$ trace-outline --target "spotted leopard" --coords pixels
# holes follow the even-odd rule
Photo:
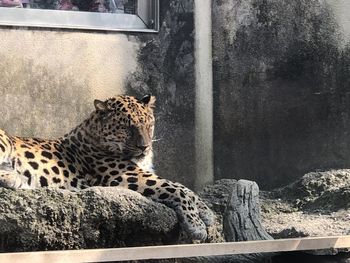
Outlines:
[[[61,138],[52,140],[10,136],[4,131],[0,129],[0,186],[15,189],[32,189],[40,187],[48,187],[75,190],[83,189],[92,186],[111,186],[127,188],[138,192],[143,195],[172,208],[177,212],[179,219],[185,229],[193,239],[205,240],[207,236],[206,226],[213,223],[213,215],[211,211],[198,197],[195,193],[181,184],[157,176],[152,169],[152,144],[155,119],[153,112],[155,101],[153,96],[148,95],[141,99],[130,96],[116,96],[104,101],[94,100],[95,109],[88,118],[70,132]]]

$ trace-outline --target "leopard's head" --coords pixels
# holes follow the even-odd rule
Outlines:
[[[153,112],[156,97],[147,95],[141,99],[130,96],[119,96],[113,97],[104,101],[96,100],[94,101],[96,118],[95,119],[96,125],[94,125],[96,130],[94,133],[98,142],[100,148],[102,147],[104,151],[120,155],[124,158],[142,158],[148,154],[152,149],[152,143],[154,132],[154,128],[155,120]]]

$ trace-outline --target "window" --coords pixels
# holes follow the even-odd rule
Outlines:
[[[98,30],[155,32],[158,30],[158,10],[159,0],[0,0],[0,25],[59,28],[83,29]]]

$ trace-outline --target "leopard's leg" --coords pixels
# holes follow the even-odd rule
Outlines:
[[[199,212],[199,215],[202,220],[205,224],[206,226],[210,226],[214,224],[215,218],[215,216],[213,212],[203,201],[199,196],[195,194],[194,197],[194,201],[197,208]],[[184,187],[184,191],[186,195],[188,191],[191,192],[193,192],[189,189]],[[172,183],[179,186],[182,184],[176,183]]]
[[[196,204],[198,208],[200,217],[207,226],[211,226],[214,224],[215,220],[215,216],[212,210],[199,198],[197,203]]]
[[[195,197],[195,193],[187,191],[187,193],[182,189],[174,191],[175,193],[164,200],[162,196],[168,194],[160,192],[160,195],[151,197],[154,201],[163,203],[170,207],[174,208],[178,215],[181,224],[184,229],[189,235],[192,238],[196,240],[203,240],[203,241],[207,239],[207,232],[206,225],[200,216],[200,212],[194,201]],[[166,180],[163,182],[171,185],[171,181]],[[178,200],[180,196],[180,201]]]
[[[129,168],[130,170],[124,172],[118,176],[110,178],[108,185],[113,186],[119,186],[136,191],[149,198],[157,202],[163,203],[176,211],[179,219],[186,232],[190,235],[191,238],[198,240],[205,240],[207,237],[206,225],[201,218],[199,209],[196,204],[202,204],[195,200],[199,200],[197,196],[193,191],[178,183],[174,183],[168,180],[162,178],[152,173],[143,171],[143,170],[137,167]],[[202,205],[200,208],[203,209]]]

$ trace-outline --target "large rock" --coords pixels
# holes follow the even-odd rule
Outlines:
[[[12,191],[7,189],[0,189],[0,251],[20,251],[112,247],[151,245],[188,242],[183,235],[179,237],[179,229],[175,212],[164,205],[149,200],[137,193],[128,190],[117,188],[94,187],[80,192],[45,189]],[[288,237],[336,235],[349,234],[349,186],[350,170],[333,171],[312,173],[308,174],[298,181],[286,187],[269,192],[260,193],[256,183],[244,180],[220,180],[204,189],[201,196],[216,213],[216,224],[209,229],[209,238],[207,242],[241,241]],[[270,255],[252,254],[230,256],[182,259],[175,262],[209,262],[213,263],[230,262],[261,262],[267,260]],[[260,200],[263,209],[260,216]],[[324,251],[329,255],[331,251]]]
[[[262,205],[262,223],[268,233],[275,238],[286,238],[316,236],[341,236],[350,234],[350,170],[344,169],[308,173],[299,180],[287,186],[268,192],[261,193]],[[326,249],[322,250],[313,251],[312,254],[323,255],[334,255],[340,252],[348,252],[349,250],[345,249]],[[348,253],[344,256],[349,259],[350,255]]]
[[[131,191],[114,187],[94,187],[78,192],[74,192],[50,189],[24,190],[13,191],[8,189],[0,188],[0,230],[1,244],[0,251],[24,251],[113,247],[155,245],[189,242],[185,233],[181,233],[175,212],[164,205],[150,201],[139,194]],[[257,232],[253,224],[259,226],[258,186],[253,182],[228,180],[222,195],[216,185],[207,188],[201,195],[216,212],[216,223],[208,229],[209,234],[207,242],[219,242],[239,240],[264,239],[270,237],[259,234],[264,233],[262,228]],[[232,256],[179,259],[175,262],[196,262],[207,263],[238,262],[242,263],[261,262],[267,258],[259,254],[253,255],[236,255]],[[239,219],[239,213],[250,216]],[[222,231],[223,220],[226,229]],[[164,260],[161,262],[173,262],[173,260]]]
[[[269,192],[264,192],[261,194],[262,204],[262,214],[263,224],[267,231],[275,238],[283,238],[305,236],[325,236],[346,235],[350,235],[350,170],[333,170],[321,172],[312,172],[307,174],[297,181],[285,187]]]
[[[165,244],[171,242],[176,242],[178,235],[178,224],[175,212],[164,205],[150,201],[139,194],[125,189],[102,187],[94,187],[83,191],[75,192],[49,189],[21,190],[16,191],[0,188],[0,230],[1,244],[0,251],[22,251],[68,249],[107,247],[120,247],[125,246]]]

